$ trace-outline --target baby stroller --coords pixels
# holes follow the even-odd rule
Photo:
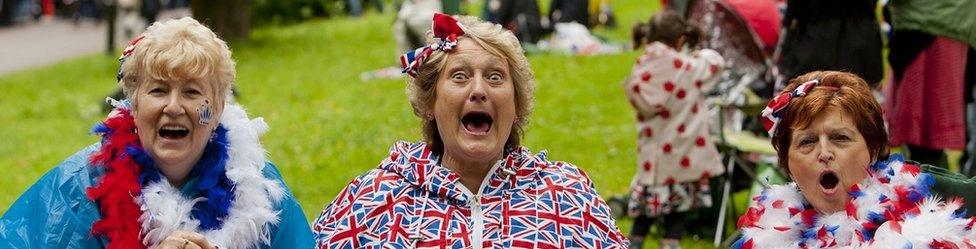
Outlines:
[[[714,245],[727,247],[736,236],[730,236],[723,244],[724,230],[729,219],[735,220],[736,210],[731,201],[731,192],[749,186],[753,187],[754,191],[760,189],[773,179],[783,179],[784,174],[775,167],[775,151],[767,138],[756,136],[763,133],[757,117],[773,93],[776,76],[776,70],[769,56],[764,52],[761,40],[737,11],[727,3],[719,0],[695,0],[688,7],[687,19],[705,33],[701,46],[718,51],[726,61],[725,69],[716,88],[707,101],[710,111],[715,116],[712,129],[726,164],[726,173],[722,179],[721,203],[718,207],[718,221],[715,228]],[[738,177],[741,173],[749,177]]]

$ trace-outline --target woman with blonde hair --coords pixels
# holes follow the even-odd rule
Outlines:
[[[186,18],[155,23],[130,43],[123,53],[117,78],[127,99],[123,101],[110,100],[116,108],[93,131],[101,136],[101,141],[78,152],[50,171],[24,193],[0,219],[0,247],[7,248],[296,248],[311,246],[311,233],[303,213],[275,166],[269,162],[258,137],[268,129],[262,118],[250,119],[242,107],[227,100],[235,80],[234,62],[227,44],[193,18]]]
[[[585,173],[569,163],[549,160],[545,153],[533,154],[521,145],[520,140],[532,106],[534,79],[520,44],[513,34],[499,25],[483,22],[472,17],[455,18],[435,13],[433,20],[434,43],[400,57],[406,72],[412,77],[408,86],[408,94],[414,114],[422,120],[424,142],[397,142],[377,168],[354,179],[322,212],[313,228],[319,248],[349,248],[372,247],[405,248],[431,247],[470,248],[625,248],[628,244],[617,228],[606,203],[599,197]]]

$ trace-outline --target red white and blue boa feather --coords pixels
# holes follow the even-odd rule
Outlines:
[[[265,166],[265,151],[259,141],[259,136],[267,130],[267,126],[261,118],[251,120],[240,106],[226,104],[213,140],[207,145],[203,156],[191,172],[191,176],[199,179],[196,188],[200,193],[198,197],[191,199],[184,198],[179,190],[168,182],[155,167],[153,161],[141,147],[130,110],[123,104],[115,103],[117,108],[106,121],[93,130],[103,136],[101,149],[91,157],[92,164],[105,167],[106,173],[96,185],[88,190],[89,198],[98,203],[103,217],[93,225],[92,234],[107,236],[110,248],[142,248],[155,246],[173,232],[179,230],[195,231],[204,235],[211,244],[224,248],[253,248],[270,243],[270,227],[278,224],[279,214],[272,206],[284,198],[284,189],[275,181],[264,177],[262,171]]]
[[[742,236],[732,247],[738,249],[765,248],[976,248],[976,234],[972,228],[974,219],[965,217],[965,211],[961,209],[963,200],[953,199],[943,202],[929,191],[935,180],[932,175],[921,172],[920,166],[904,162],[900,155],[892,155],[887,161],[877,162],[869,168],[869,177],[851,188],[851,199],[845,211],[828,214],[820,214],[807,202],[794,183],[774,186],[753,198],[754,203],[740,219],[738,223]]]

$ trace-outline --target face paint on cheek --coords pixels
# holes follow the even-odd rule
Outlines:
[[[203,104],[197,109],[197,112],[199,116],[199,124],[204,125],[209,125],[213,118],[213,110],[212,105],[211,105],[209,100],[205,100]]]

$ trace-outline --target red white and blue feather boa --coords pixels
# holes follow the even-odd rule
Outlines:
[[[238,105],[226,104],[213,140],[208,144],[201,159],[191,172],[191,176],[199,179],[196,188],[200,193],[196,198],[186,198],[159,173],[152,160],[141,146],[130,111],[126,105],[115,101],[116,108],[108,118],[93,130],[103,136],[101,148],[90,159],[93,165],[104,167],[105,173],[98,183],[88,189],[88,196],[100,206],[101,219],[93,225],[92,234],[106,236],[109,241],[108,248],[141,248],[154,247],[174,231],[180,230],[193,231],[204,235],[211,244],[224,248],[255,248],[263,244],[270,244],[270,227],[278,224],[279,212],[272,206],[284,198],[284,189],[275,181],[264,177],[262,170],[266,164],[265,152],[258,137],[268,129],[262,118],[249,119],[245,111]]]
[[[869,177],[851,188],[851,199],[845,211],[828,214],[820,214],[807,202],[794,183],[783,185],[773,186],[754,198],[754,203],[740,219],[738,223],[742,236],[732,247],[737,249],[766,248],[976,248],[976,234],[972,228],[974,219],[965,217],[965,211],[961,210],[962,200],[954,198],[944,202],[929,191],[935,180],[931,174],[921,172],[920,166],[905,162],[900,155],[893,155],[886,161],[876,163],[869,168]]]

